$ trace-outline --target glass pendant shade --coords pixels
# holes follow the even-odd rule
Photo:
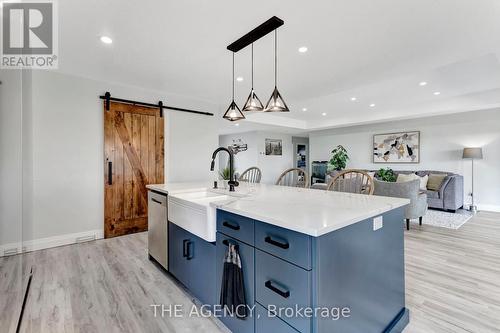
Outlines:
[[[223,118],[228,120],[231,121],[237,121],[243,119],[245,119],[245,117],[237,105],[234,100],[233,100],[228,108],[225,113],[223,117]]]
[[[263,111],[264,107],[262,103],[255,93],[256,92],[252,89],[243,108],[243,111]]]
[[[278,90],[276,86],[273,92],[264,110],[266,112],[288,112],[290,111]]]

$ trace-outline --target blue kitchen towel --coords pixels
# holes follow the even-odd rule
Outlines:
[[[245,296],[245,292],[242,267],[237,245],[228,243],[228,249],[224,259],[224,264],[220,300],[220,305],[228,311],[232,315],[236,314],[236,317],[242,319],[248,317],[248,311]]]

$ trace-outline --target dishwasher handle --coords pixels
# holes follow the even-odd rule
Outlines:
[[[154,198],[151,198],[152,201],[161,205],[164,204],[162,202]]]

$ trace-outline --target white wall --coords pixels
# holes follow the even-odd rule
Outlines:
[[[248,150],[237,153],[235,160],[235,172],[240,174],[248,168],[258,165],[258,158],[257,135],[257,131],[247,132],[238,134],[228,135],[221,135],[219,138],[219,145],[223,147],[227,147],[236,144],[247,144]],[[226,167],[228,158],[227,153],[221,151],[219,161],[219,170]]]
[[[227,146],[239,142],[248,144],[248,151],[238,153],[235,158],[236,171],[240,173],[249,167],[256,166],[260,168],[262,172],[262,176],[261,183],[274,184],[280,174],[286,169],[293,167],[294,155],[294,148],[291,135],[278,133],[258,131],[250,132],[227,135],[220,135],[219,142],[221,146]],[[282,151],[282,156],[265,156],[265,138],[274,139],[281,139],[283,144]],[[224,167],[227,160],[225,156],[220,159],[220,166]]]
[[[311,160],[329,160],[331,149],[340,144],[348,150],[350,158],[347,168],[377,169],[383,167],[390,167],[396,170],[414,170],[425,169],[454,172],[464,175],[464,181],[466,202],[469,202],[468,194],[471,188],[471,162],[462,160],[461,156],[463,147],[483,147],[484,159],[475,162],[475,197],[480,209],[491,210],[500,210],[500,109],[476,111],[446,116],[433,117],[336,129],[314,132],[310,134],[310,154]],[[372,163],[372,135],[381,133],[405,131],[419,130],[421,134],[420,164],[415,165],[409,164],[400,165],[396,164],[389,165]]]
[[[25,227],[31,232],[27,239],[36,239],[71,234],[79,234],[87,232],[102,231],[104,210],[103,167],[103,105],[98,96],[109,90],[113,96],[150,102],[162,100],[163,104],[214,112],[219,112],[214,105],[163,92],[146,91],[140,88],[99,81],[47,71],[34,71],[32,79],[32,126],[31,141],[26,145],[31,145],[33,182],[31,219]],[[212,117],[169,111],[165,115],[166,181],[209,180],[210,153],[218,146],[217,117]]]
[[[10,243],[17,243],[22,241],[22,203],[21,199],[22,193],[22,87],[22,79],[21,72],[16,70],[0,70],[0,106],[0,206],[0,245]],[[2,248],[0,246],[0,257],[3,253]]]

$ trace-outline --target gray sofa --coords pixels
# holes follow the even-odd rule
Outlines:
[[[456,174],[447,172],[426,170],[422,171],[393,171],[397,174],[401,173],[406,174],[415,173],[420,177],[431,174],[447,174],[447,176],[442,183],[440,189],[437,191],[426,190],[425,192],[427,196],[427,202],[429,207],[439,209],[451,211],[455,212],[458,209],[462,208],[464,204],[464,185],[463,176]]]
[[[420,186],[420,180],[416,180],[405,182],[395,183],[397,182],[387,182],[374,179],[374,195],[393,197],[404,198],[410,199],[410,204],[405,207],[405,217],[408,231],[410,227],[410,219],[414,219],[419,218],[419,224],[422,225],[422,217],[426,214],[428,206],[426,194],[421,192],[419,188]]]

